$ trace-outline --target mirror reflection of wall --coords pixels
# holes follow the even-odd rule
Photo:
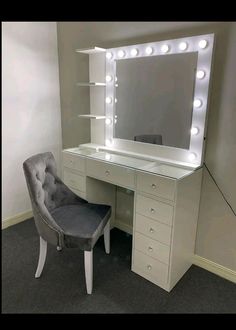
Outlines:
[[[118,86],[116,89],[116,96],[117,100],[115,114],[117,117],[115,128],[115,138],[158,144],[180,148],[189,149],[193,99],[195,77],[197,62],[197,53],[193,53],[146,57],[131,59],[116,60],[116,73]]]

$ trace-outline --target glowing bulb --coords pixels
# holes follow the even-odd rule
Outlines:
[[[161,52],[166,53],[170,50],[170,49],[169,45],[166,44],[161,47]]]
[[[111,161],[111,155],[107,153],[105,155],[105,159],[109,161],[110,159]]]
[[[148,46],[145,51],[147,55],[151,55],[153,52],[153,48],[149,46]]]
[[[203,79],[205,76],[205,71],[201,70],[198,70],[196,76],[198,79]]]
[[[112,102],[112,98],[110,97],[106,97],[106,102],[107,104],[111,104]]]
[[[123,50],[119,50],[118,53],[118,57],[123,58],[125,56],[125,52]]]
[[[197,135],[199,133],[199,129],[196,127],[192,127],[191,130],[191,134],[193,135]]]
[[[106,139],[106,145],[108,146],[112,146],[113,142],[111,139]]]
[[[202,49],[206,48],[208,44],[207,40],[201,40],[198,45],[200,45],[198,46]]]
[[[197,157],[195,153],[190,153],[188,157],[190,161],[192,161],[196,159]]]
[[[131,50],[131,56],[137,56],[138,54],[138,49],[135,48]]]
[[[108,126],[109,125],[112,123],[112,120],[109,118],[106,118],[105,122]]]
[[[113,55],[111,52],[107,52],[106,54],[106,58],[109,59],[110,59],[114,56]]]
[[[201,107],[202,103],[203,102],[199,99],[195,99],[193,103],[194,107],[198,108]]]
[[[188,44],[185,42],[181,42],[179,45],[179,49],[182,51],[186,50],[188,48]]]
[[[112,76],[108,75],[106,77],[106,82],[111,82],[112,80]]]
[[[115,98],[115,103],[117,103],[117,98]]]

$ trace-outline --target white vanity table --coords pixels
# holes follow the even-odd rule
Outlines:
[[[169,292],[181,278],[191,265],[194,252],[201,186],[208,98],[214,35],[199,36],[107,49],[97,48],[76,51],[89,54],[89,71],[90,81],[76,85],[90,87],[90,114],[81,115],[81,120],[91,120],[91,142],[77,147],[63,150],[63,180],[75,193],[91,202],[108,204],[112,206],[112,227],[116,227],[133,235],[131,270]],[[130,195],[132,218],[129,223],[117,217],[117,187],[124,187]],[[164,145],[157,145],[133,141],[136,134],[160,134],[164,137]],[[159,59],[160,63],[156,73],[151,77]],[[127,74],[129,67],[133,67],[133,71]],[[153,93],[144,100],[146,93]],[[168,55],[166,64],[163,55]],[[185,71],[184,62],[189,63]],[[151,62],[147,61],[149,57],[153,58]],[[168,86],[172,87],[168,95]],[[130,77],[135,77],[131,84]],[[167,74],[169,66],[172,70]],[[135,58],[135,62],[129,62]],[[145,72],[149,72],[146,78]],[[141,88],[138,82],[142,82]],[[161,116],[157,115],[162,111]]]

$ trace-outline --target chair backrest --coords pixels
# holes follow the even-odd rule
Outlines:
[[[134,141],[149,143],[154,144],[162,145],[162,135],[154,134],[148,134],[150,135],[146,134],[147,135],[143,134],[145,135],[138,135],[134,137]]]

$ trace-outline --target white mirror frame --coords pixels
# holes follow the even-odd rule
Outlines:
[[[130,151],[138,152],[145,149],[150,154],[156,157],[173,160],[177,163],[182,164],[186,163],[196,167],[202,165],[203,160],[204,144],[206,125],[206,118],[208,103],[208,97],[210,78],[214,38],[214,34],[207,34],[198,36],[175,39],[127,46],[108,49],[106,51],[106,77],[110,75],[111,79],[107,79],[106,85],[105,106],[106,117],[111,120],[106,120],[105,131],[105,145],[112,149],[120,149]],[[198,57],[194,93],[190,146],[188,150],[184,149],[166,146],[153,145],[132,141],[114,138],[113,136],[114,130],[115,110],[116,98],[116,84],[120,83],[116,79],[116,60],[121,60],[125,59],[152,56],[161,56],[171,54],[189,53],[187,52],[197,52]],[[200,99],[200,106],[197,104]]]

